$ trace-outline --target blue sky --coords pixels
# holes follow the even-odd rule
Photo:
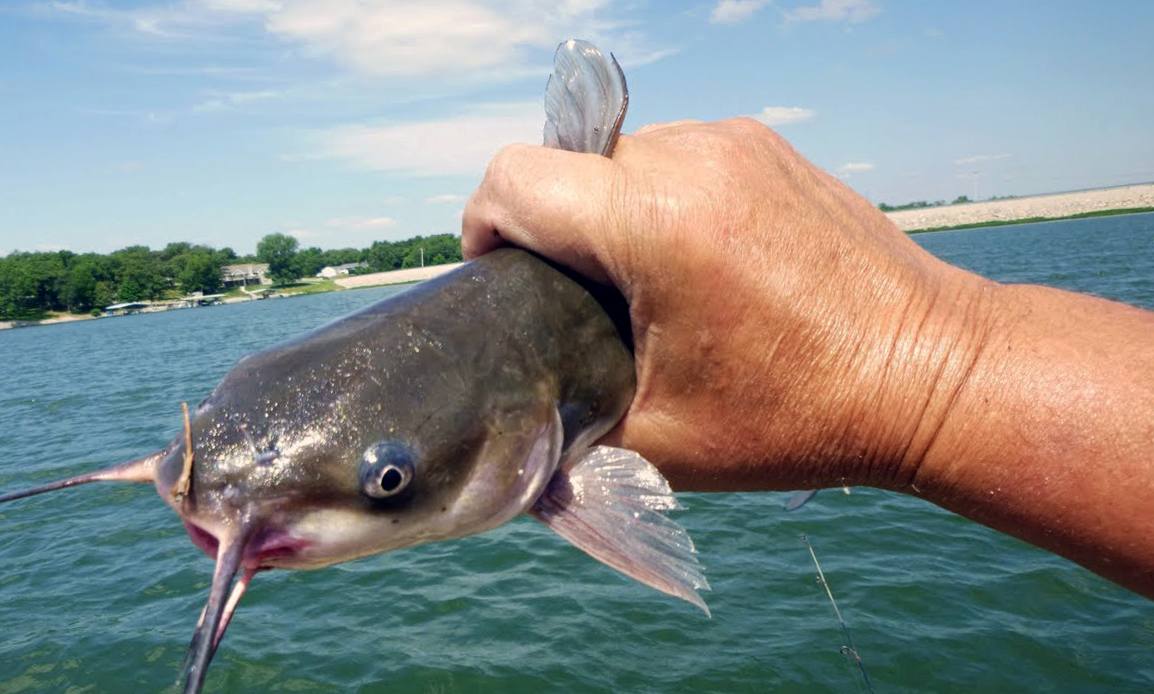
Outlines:
[[[305,246],[335,248],[458,230],[460,213],[487,160],[503,143],[539,142],[543,117],[541,98],[556,43],[571,36],[590,39],[622,61],[632,92],[626,131],[657,121],[755,116],[775,127],[807,156],[877,203],[1036,193],[1154,181],[1154,1],[1016,2],[900,0],[704,0],[700,2],[535,0],[4,0],[0,7],[0,250],[108,251],[135,243],[158,248],[178,239],[251,253],[261,235],[290,232]]]

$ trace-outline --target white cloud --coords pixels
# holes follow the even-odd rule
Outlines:
[[[545,46],[556,39],[542,23],[522,21],[515,13],[505,13],[479,3],[465,0],[427,0],[419,3],[390,1],[330,0],[323,2],[305,0],[285,5],[266,15],[266,30],[279,37],[302,44],[308,54],[331,57],[361,73],[384,75],[421,75],[491,67],[514,62],[518,49],[526,45]]]
[[[170,119],[171,115],[166,113],[153,111],[116,109],[88,108],[80,108],[76,111],[85,114],[98,116],[111,117],[138,118],[151,123],[162,123]]]
[[[360,232],[367,231],[375,231],[390,228],[396,226],[397,222],[393,219],[388,217],[379,217],[369,218],[358,216],[348,216],[344,217],[333,218],[325,222],[324,226],[329,229],[335,229]]]
[[[441,194],[425,198],[424,202],[427,204],[444,204],[460,202],[464,200],[464,196],[456,194]]]
[[[986,155],[979,155],[961,158],[954,161],[955,164],[961,166],[972,164],[1005,159],[1010,158],[1011,154],[1003,153],[1002,154]]]
[[[103,23],[160,40],[224,41],[245,30],[244,38],[251,41],[253,31],[299,47],[302,54],[331,60],[358,73],[381,76],[507,79],[527,62],[529,52],[553,48],[563,36],[582,36],[615,53],[625,64],[638,65],[662,59],[678,49],[651,46],[636,22],[610,7],[612,0],[565,0],[557,4],[534,0],[175,0],[125,9],[113,9],[110,5],[86,0],[58,0],[40,7],[53,14]]]
[[[876,167],[873,163],[863,162],[850,162],[838,167],[837,172],[842,175],[847,176],[857,173],[867,172],[872,170]]]
[[[131,9],[118,9],[103,3],[96,3],[85,0],[60,1],[48,3],[39,7],[42,11],[103,23],[160,40],[186,40],[196,38],[220,38],[214,35],[222,26],[246,17],[233,13],[222,12],[213,7],[210,0],[189,0],[141,6]]]
[[[192,110],[196,112],[217,112],[231,110],[239,106],[259,101],[278,98],[282,95],[278,92],[269,90],[237,92],[210,92],[210,98],[194,106]]]
[[[671,48],[654,48],[648,47],[643,39],[632,40],[627,36],[619,48],[615,46],[612,50],[612,54],[623,68],[627,69],[651,64],[678,53],[683,49],[679,47]],[[536,70],[531,74],[540,75],[547,71]]]
[[[739,23],[747,20],[760,9],[769,3],[769,0],[719,0],[716,6],[712,9],[709,19],[710,23],[721,24]]]
[[[317,156],[347,160],[365,169],[405,171],[420,175],[443,175],[462,174],[480,177],[492,156],[503,146],[514,142],[539,143],[542,137],[543,117],[541,105],[536,102],[480,106],[471,113],[437,120],[375,126],[363,124],[341,126],[311,135]]]
[[[787,21],[803,22],[808,21],[846,21],[852,23],[860,23],[879,13],[881,9],[870,0],[820,0],[819,5],[799,7],[786,13]]]
[[[281,3],[270,0],[202,0],[202,4],[208,9],[229,12],[247,13],[260,12],[271,12],[280,9]]]
[[[131,65],[123,67],[126,71],[142,75],[165,76],[201,76],[241,81],[259,79],[259,74],[255,67],[247,67],[212,65],[194,66],[188,67],[180,66],[151,65]]]
[[[803,122],[811,120],[817,115],[814,110],[797,107],[784,107],[766,106],[761,113],[752,116],[757,120],[769,126],[776,126]]]

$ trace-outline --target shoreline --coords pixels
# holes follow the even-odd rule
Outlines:
[[[1049,194],[898,211],[885,213],[898,228],[908,233],[920,233],[953,229],[1071,219],[1097,215],[1137,213],[1154,210],[1154,183],[1073,192]]]
[[[334,279],[335,283],[345,289],[356,289],[418,282],[435,277],[460,267],[463,263],[447,263],[445,264],[403,269],[360,275],[345,276]]]
[[[1086,212],[1054,217],[1038,217],[1008,220],[995,220],[965,223],[954,225],[905,230],[910,235],[936,232],[991,227],[1083,219],[1099,217],[1122,216],[1133,214],[1142,214],[1154,212],[1154,206],[1148,207],[1113,209]]]
[[[90,320],[95,320],[96,317],[86,314],[66,314],[46,319],[38,320],[16,320],[0,321],[0,330],[39,326]]]
[[[320,293],[416,283],[441,275],[458,267],[464,263],[450,263],[445,264],[343,277],[333,280],[336,287],[316,292],[295,292],[274,295],[267,298],[281,299]],[[0,331],[6,330],[108,318],[109,316],[92,316],[88,314],[63,314],[40,320],[18,320],[0,321]],[[221,303],[225,305],[258,300],[260,298],[246,289],[242,290],[249,296],[225,298]]]
[[[915,234],[962,229],[1154,212],[1154,183],[1072,192],[1040,195],[889,212],[885,215],[904,233]],[[339,290],[368,288],[418,282],[435,277],[458,267],[463,263],[447,264],[336,278],[332,280]],[[76,315],[59,315],[48,319],[0,321],[0,330],[49,325],[97,319],[89,314]],[[225,303],[256,300],[252,298],[229,298]]]

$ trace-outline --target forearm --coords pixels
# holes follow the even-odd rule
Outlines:
[[[1044,287],[1000,286],[988,332],[940,430],[925,454],[910,490],[950,510],[1061,554],[1144,595],[1154,598],[1154,348],[1154,314],[1133,307]]]
[[[519,244],[620,289],[630,306],[639,380],[630,410],[606,441],[635,450],[653,461],[677,489],[699,491],[794,489],[857,483],[909,492],[1064,555],[1154,598],[1154,314],[1106,301],[1039,287],[1007,287],[937,261],[895,228],[877,208],[805,160],[776,134],[750,119],[657,126],[621,140],[611,160],[527,147],[508,149],[494,161],[463,217],[464,247],[474,256],[503,243]]]

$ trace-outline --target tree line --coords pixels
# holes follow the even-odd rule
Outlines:
[[[326,251],[313,247],[301,249],[296,238],[283,234],[268,234],[257,244],[256,259],[269,264],[269,275],[277,284],[286,284],[301,278],[316,275],[323,267],[366,262],[366,267],[357,269],[351,274],[359,274],[457,262],[462,260],[459,236],[445,233],[426,237],[418,236],[397,242],[377,241],[365,249],[345,249]]]
[[[965,204],[971,202],[968,196],[962,195],[948,203],[944,200],[938,200],[933,202],[923,201],[918,201],[897,205],[891,205],[883,202],[878,205],[879,209],[884,212],[893,212],[906,210],[919,209],[949,205]]]
[[[65,250],[53,252],[14,252],[0,259],[0,320],[33,320],[45,317],[49,312],[94,313],[113,303],[163,299],[199,292],[213,294],[222,290],[224,265],[259,261],[270,264],[270,277],[280,285],[317,274],[323,267],[354,263],[368,263],[360,272],[380,271],[420,266],[422,253],[425,266],[461,261],[459,238],[450,233],[394,242],[378,241],[363,249],[350,248],[325,250],[315,247],[300,249],[297,239],[283,234],[271,234],[261,238],[256,255],[239,256],[229,247],[218,249],[186,242],[174,242],[157,251],[137,244],[107,254],[87,253],[79,254]]]

